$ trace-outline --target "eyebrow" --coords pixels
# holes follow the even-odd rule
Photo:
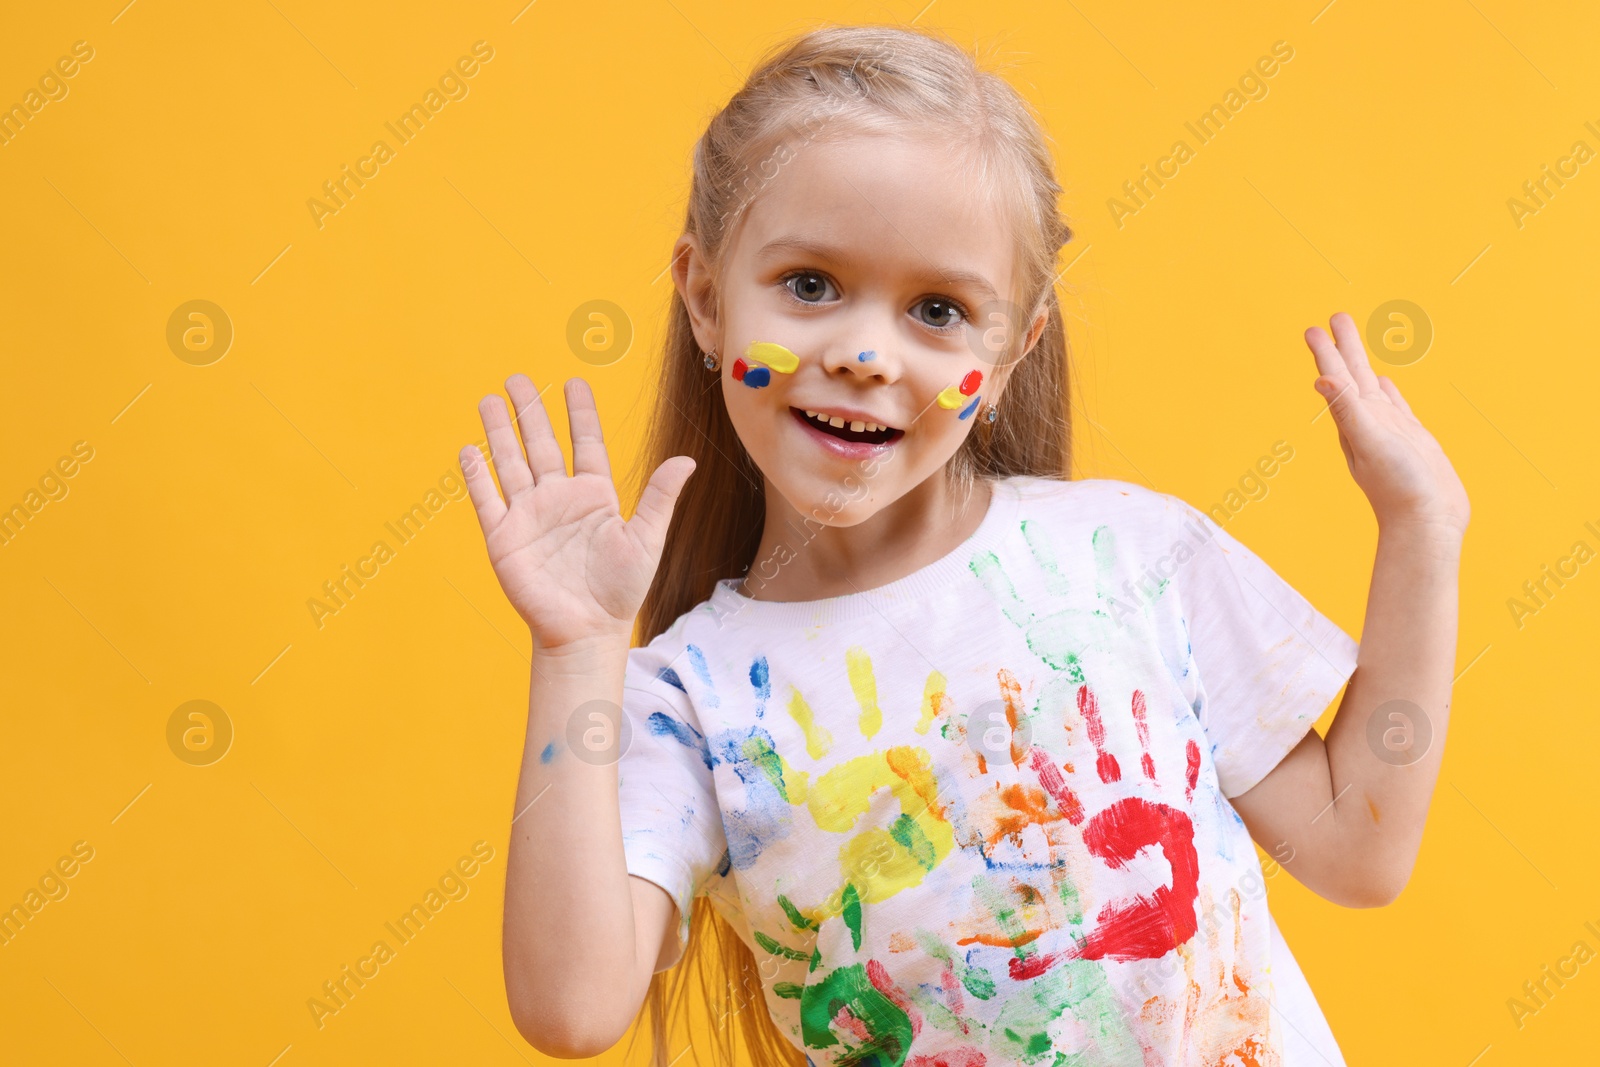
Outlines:
[[[776,238],[764,245],[754,256],[758,261],[777,259],[787,254],[796,253],[834,262],[847,267],[855,267],[859,265],[853,257],[838,247],[796,235],[789,235]],[[987,278],[980,273],[962,268],[937,266],[921,256],[929,267],[920,277],[946,284],[966,285],[993,300],[998,299],[998,294]]]

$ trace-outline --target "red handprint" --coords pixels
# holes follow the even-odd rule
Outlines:
[[[1131,960],[1157,958],[1186,942],[1196,933],[1195,901],[1198,893],[1198,862],[1191,819],[1186,811],[1139,797],[1124,797],[1103,808],[1084,824],[1084,807],[1061,771],[1040,748],[1031,748],[1031,762],[1042,786],[1073,825],[1083,825],[1083,839],[1089,851],[1113,868],[1122,868],[1145,847],[1160,847],[1171,868],[1171,884],[1156,887],[1153,892],[1109,902],[1098,913],[1096,928],[1067,951],[1011,959],[1011,977],[1018,979],[1036,977],[1062,958]],[[1121,780],[1121,768],[1115,756],[1104,748],[1106,733],[1096,697],[1086,685],[1078,689],[1077,705],[1097,754],[1096,769],[1101,781],[1107,784]],[[1130,707],[1143,754],[1140,765],[1149,780],[1157,779],[1150,751],[1145,696],[1135,689]],[[1186,744],[1185,799],[1191,798],[1197,781],[1201,753],[1192,738]]]

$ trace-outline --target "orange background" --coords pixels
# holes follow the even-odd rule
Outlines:
[[[474,402],[519,369],[542,384],[583,373],[595,387],[620,467],[633,456],[650,396],[693,139],[766,47],[811,24],[784,6],[657,0],[618,4],[327,5],[271,0],[231,5],[113,0],[14,11],[0,40],[0,103],[20,102],[79,40],[94,51],[0,150],[8,234],[0,264],[0,508],[41,503],[0,552],[5,741],[0,756],[0,908],[19,902],[78,841],[94,851],[0,954],[0,1062],[126,1063],[539,1062],[510,1025],[497,955],[505,845],[525,717],[529,640],[487,565],[469,503],[433,491],[480,432]],[[1600,180],[1589,161],[1538,211],[1518,218],[1506,202],[1600,127],[1597,11],[1512,3],[1156,5],[915,2],[811,5],[806,18],[927,24],[979,48],[1045,115],[1077,237],[1063,253],[1062,289],[1079,384],[1079,473],[1133,480],[1209,508],[1281,439],[1296,452],[1227,526],[1352,634],[1359,634],[1375,529],[1314,392],[1303,328],[1404,298],[1419,306],[1436,334],[1424,358],[1389,371],[1456,462],[1475,504],[1463,569],[1460,677],[1443,771],[1415,876],[1395,905],[1345,911],[1276,876],[1271,903],[1352,1064],[1572,1063],[1592,1045],[1600,972],[1587,965],[1519,1029],[1505,1003],[1600,924],[1590,707],[1600,577],[1589,563],[1519,627],[1506,602],[1600,525],[1591,410],[1600,382],[1592,350]],[[1136,214],[1117,223],[1106,204],[1280,40],[1295,57]],[[305,1005],[481,841],[494,852],[428,924],[320,1029]],[[320,228],[307,205],[480,40],[494,51],[450,101]],[[579,360],[565,340],[573,309],[599,298],[623,308],[635,334],[628,352],[604,367]],[[179,759],[168,721],[189,700],[211,701],[233,732],[223,758],[200,767]],[[231,346],[177,357],[167,323],[189,300],[211,301],[232,325]],[[347,606],[318,625],[305,603],[382,538],[395,550]],[[384,527],[420,502],[433,514],[406,544]],[[58,482],[46,477],[79,441],[93,453]]]

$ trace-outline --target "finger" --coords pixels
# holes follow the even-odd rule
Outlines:
[[[1348,313],[1340,312],[1331,317],[1330,322],[1338,347],[1344,358],[1345,365],[1363,395],[1374,395],[1381,392],[1377,377],[1371,366],[1357,327],[1353,319]]]
[[[1312,326],[1305,331],[1304,339],[1312,351],[1318,371],[1322,375],[1338,379],[1342,381],[1348,378],[1344,357],[1332,339],[1320,327]]]
[[[459,459],[469,495],[481,527],[486,534],[499,523],[506,513],[507,508],[494,484],[480,450],[475,446],[470,445],[462,449]]]
[[[533,478],[511,426],[505,400],[496,394],[491,394],[479,402],[479,409],[490,447],[492,461],[507,502],[515,494],[533,486]]]
[[[640,539],[654,557],[661,551],[675,504],[682,489],[695,468],[695,460],[686,456],[674,456],[665,461],[655,470],[644,489],[628,526],[639,530]]]
[[[1379,379],[1380,386],[1392,402],[1405,414],[1415,421],[1416,418],[1409,405],[1392,379],[1381,375]]]
[[[1360,439],[1369,428],[1370,413],[1366,410],[1358,387],[1347,377],[1337,377],[1323,374],[1314,383],[1317,390],[1327,400],[1328,408],[1340,433],[1341,443],[1347,438]]]
[[[583,378],[573,378],[566,383],[565,394],[568,410],[569,428],[573,450],[573,475],[580,473],[597,474],[610,480],[611,472],[600,421],[592,390]]]
[[[566,463],[556,439],[548,413],[542,402],[542,393],[525,374],[517,373],[506,380],[507,390],[517,415],[517,421],[528,457],[529,467],[536,482],[548,476],[565,476]]]

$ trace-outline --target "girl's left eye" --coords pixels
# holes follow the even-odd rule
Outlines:
[[[965,309],[955,301],[939,297],[929,297],[920,302],[917,306],[926,310],[928,316],[919,320],[932,329],[940,331],[954,331],[967,321]]]
[[[827,295],[832,289],[832,283],[823,275],[814,271],[803,270],[790,273],[781,279],[783,284],[796,299],[803,303],[820,303],[827,299]]]

